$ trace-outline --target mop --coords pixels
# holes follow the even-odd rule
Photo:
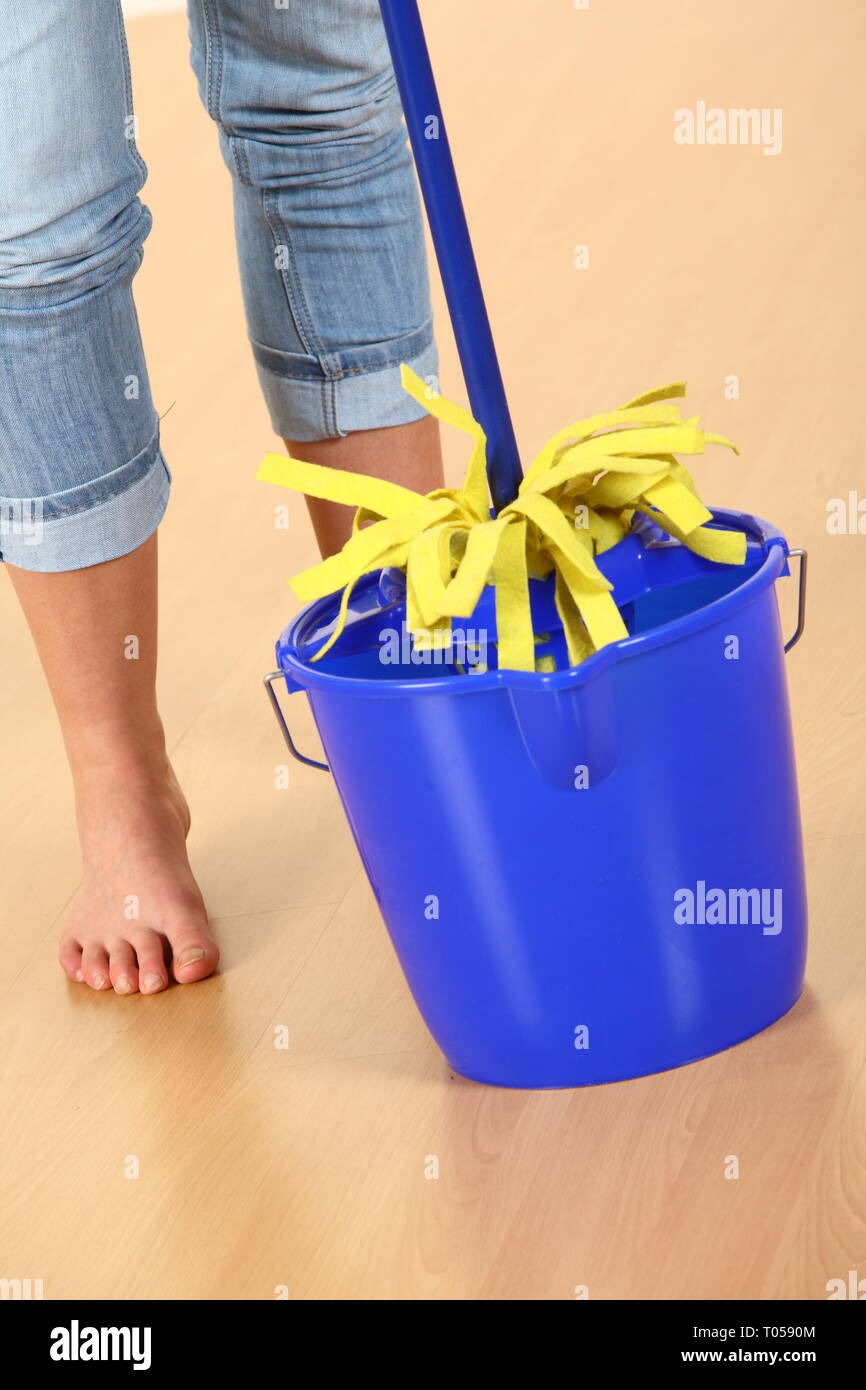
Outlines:
[[[699,455],[709,443],[736,449],[727,438],[701,430],[697,417],[684,419],[674,401],[686,394],[682,382],[651,391],[616,408],[570,424],[551,437],[522,474],[499,366],[418,9],[413,0],[382,0],[382,10],[473,414],[452,403],[402,365],[402,385],[430,414],[468,434],[474,443],[462,487],[419,494],[398,485],[268,453],[256,474],[259,479],[356,508],[352,535],[340,553],[292,578],[293,591],[305,602],[342,590],[338,623],[315,657],[320,660],[340,638],[354,587],[365,575],[386,569],[405,573],[406,625],[419,651],[449,647],[454,619],[471,619],[488,586],[495,592],[496,663],[500,669],[547,672],[560,664],[533,616],[533,587],[552,580],[555,626],[566,638],[560,660],[573,667],[601,648],[629,635],[620,609],[634,597],[628,584],[616,592],[597,559],[631,534],[642,516],[710,564],[742,564],[747,551],[744,534],[712,527],[712,515],[698,497],[692,477],[676,455]],[[431,113],[436,119],[437,139],[426,139]]]

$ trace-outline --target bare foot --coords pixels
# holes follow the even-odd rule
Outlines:
[[[213,973],[220,953],[209,932],[206,909],[189,864],[186,841],[190,821],[187,803],[168,762],[155,772],[153,768],[93,768],[76,776],[76,797],[85,875],[60,943],[59,961],[70,978],[98,990],[112,989],[121,994],[159,992],[167,986],[170,975],[179,983],[193,983]]]

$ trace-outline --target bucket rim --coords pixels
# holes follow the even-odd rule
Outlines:
[[[560,692],[589,682],[616,663],[683,639],[715,624],[752,601],[787,571],[788,543],[782,532],[771,523],[753,515],[725,508],[712,508],[712,518],[727,529],[742,530],[764,546],[764,560],[743,582],[713,601],[682,616],[613,642],[590,655],[578,666],[547,673],[501,670],[451,676],[386,680],[333,674],[318,668],[299,656],[298,645],[313,619],[334,605],[331,594],[304,606],[285,627],[276,644],[277,663],[291,689],[320,690],[377,698],[405,697],[411,695],[442,695],[469,694],[502,689],[515,689]],[[368,575],[356,587],[357,593],[378,584],[379,574]]]

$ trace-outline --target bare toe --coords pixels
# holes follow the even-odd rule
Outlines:
[[[61,941],[59,949],[59,962],[66,973],[74,982],[82,982],[83,978],[82,971],[82,949],[80,943],[70,938],[66,938]]]
[[[137,954],[140,992],[144,994],[154,994],[166,988],[168,980],[163,940],[156,932],[146,931],[136,935],[133,943]]]
[[[219,960],[219,950],[216,944],[205,929],[191,925],[179,928],[178,933],[169,933],[172,950],[172,973],[177,983],[190,983],[198,981],[210,975],[215,969]]]
[[[100,991],[110,988],[109,969],[109,962],[107,952],[100,943],[86,941],[83,952],[81,969],[84,981],[95,990]]]
[[[112,946],[110,952],[110,975],[111,983],[116,993],[121,994],[131,994],[137,992],[139,987],[138,962],[134,948],[127,940]]]

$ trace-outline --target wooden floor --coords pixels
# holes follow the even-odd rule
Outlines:
[[[141,134],[155,224],[138,284],[139,307],[176,490],[163,532],[162,703],[177,767],[194,807],[193,854],[223,948],[224,971],[208,983],[155,998],[99,996],[67,983],[55,964],[55,941],[79,873],[68,780],[47,694],[8,584],[0,583],[0,728],[3,732],[0,998],[0,1277],[43,1278],[46,1298],[272,1299],[280,1285],[295,1299],[571,1299],[582,1285],[593,1299],[825,1299],[828,1279],[866,1274],[866,930],[866,655],[863,642],[866,536],[828,534],[827,501],[866,489],[863,443],[864,14],[855,0],[714,0],[532,5],[526,0],[435,0],[425,11],[521,440],[527,452],[564,422],[686,374],[694,411],[743,446],[738,460],[715,451],[698,465],[705,498],[770,517],[812,555],[807,635],[788,660],[807,846],[812,931],[807,993],[786,1020],[731,1052],[668,1074],[584,1091],[535,1093],[490,1090],[451,1076],[408,997],[328,778],[293,766],[287,791],[274,786],[283,750],[260,687],[275,637],[295,607],[284,580],[315,553],[302,504],[292,500],[289,533],[273,527],[274,490],[253,480],[260,455],[273,444],[245,339],[233,251],[228,177],[187,67],[184,17],[168,14],[129,25]],[[674,111],[698,103],[784,110],[784,150],[675,144]],[[444,390],[460,396],[460,377],[437,290]],[[449,471],[459,477],[464,443],[447,438]],[[315,739],[300,697],[293,716],[307,746]],[[740,1180],[725,1180],[726,1155],[739,1156]],[[793,626],[793,583],[779,597]],[[575,247],[588,247],[589,268],[575,269]],[[424,1177],[429,1155],[439,1157],[439,1180]]]

